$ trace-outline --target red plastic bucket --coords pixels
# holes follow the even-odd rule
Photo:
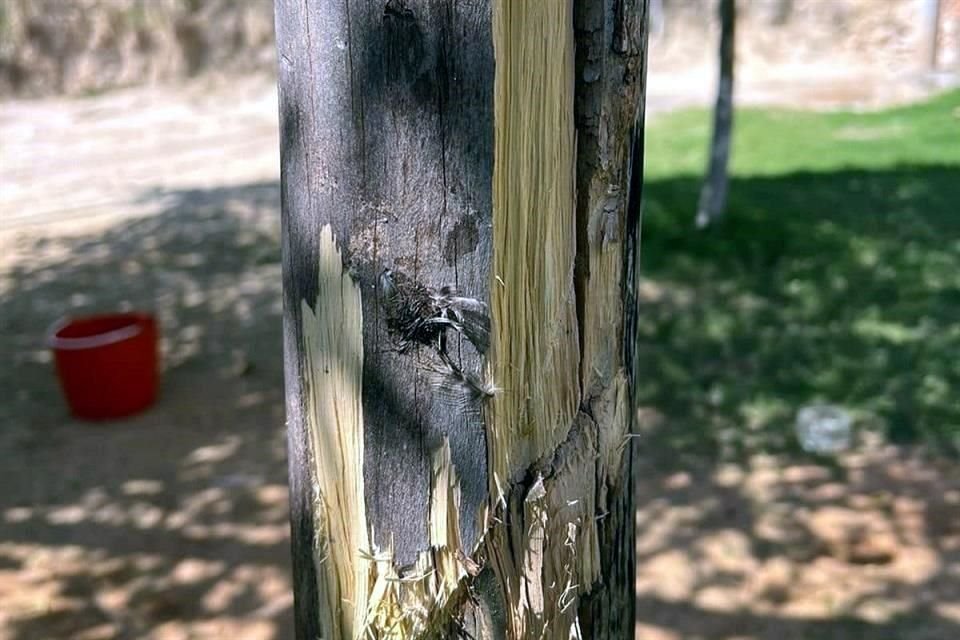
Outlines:
[[[66,318],[54,324],[48,335],[49,346],[53,350],[57,373],[70,410],[75,417],[91,420],[118,418],[136,413],[150,406],[155,400],[158,386],[157,357],[157,332],[155,319],[146,313],[119,313],[75,318]]]

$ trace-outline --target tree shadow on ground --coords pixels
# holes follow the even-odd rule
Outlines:
[[[640,457],[637,474],[638,534],[638,614],[640,638],[904,638],[915,639],[960,637],[960,473],[953,458],[960,435],[960,358],[960,214],[960,169],[950,166],[902,166],[885,171],[853,170],[732,179],[728,217],[705,233],[693,230],[692,211],[700,186],[700,177],[672,177],[647,184],[643,237],[640,341]],[[845,406],[854,415],[858,432],[854,452],[830,460],[803,453],[792,432],[797,409],[820,400]]]
[[[716,227],[702,234],[693,230],[687,214],[699,191],[699,178],[685,177],[653,181],[647,186],[642,263],[644,277],[639,343],[642,366],[640,403],[655,407],[672,426],[663,432],[671,448],[711,454],[790,449],[792,420],[797,408],[817,400],[840,404],[853,411],[860,425],[882,431],[896,441],[922,441],[950,450],[960,439],[960,404],[955,401],[960,384],[960,276],[960,168],[948,166],[903,166],[885,171],[852,170],[732,179],[728,216]]]
[[[888,447],[842,458],[837,469],[784,456],[755,456],[747,463],[689,465],[686,471],[669,470],[651,453],[640,460],[637,474],[638,542],[637,618],[642,638],[741,638],[796,640],[811,638],[864,639],[899,638],[913,640],[957,637],[960,630],[960,522],[955,509],[960,497],[960,473],[950,461],[900,447]]]
[[[193,635],[207,637],[280,638],[292,636],[286,477],[283,418],[278,184],[268,183],[222,189],[145,194],[170,204],[158,215],[105,224],[92,223],[79,233],[27,227],[15,234],[13,251],[30,257],[0,272],[0,349],[9,364],[0,370],[0,387],[9,390],[0,406],[0,486],[0,611],[9,638],[132,638]],[[153,310],[160,321],[164,367],[159,403],[138,417],[102,424],[81,423],[68,417],[43,340],[46,327],[62,314],[127,309]]]

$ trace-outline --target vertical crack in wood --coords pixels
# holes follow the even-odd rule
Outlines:
[[[632,334],[624,330],[624,285],[634,285],[625,256],[634,250],[635,203],[635,171],[643,170],[632,163],[634,151],[642,148],[642,133],[636,125],[643,100],[643,89],[645,2],[641,0],[619,0],[613,5],[577,0],[575,7],[577,50],[576,68],[577,184],[578,253],[577,290],[580,294],[582,341],[581,381],[582,397],[584,404],[608,386],[621,368],[630,364],[624,357],[624,346],[632,342]],[[613,21],[608,14],[615,10]]]

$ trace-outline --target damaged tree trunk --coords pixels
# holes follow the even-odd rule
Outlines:
[[[395,0],[347,3],[324,0],[276,0],[281,120],[285,361],[296,628],[298,638],[446,638],[462,632],[476,638],[622,638],[632,635],[634,558],[632,494],[630,478],[634,345],[647,17],[645,0],[472,0]]]

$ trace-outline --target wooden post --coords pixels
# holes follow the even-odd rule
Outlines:
[[[630,476],[636,256],[638,251],[646,38],[646,0],[574,1],[393,0],[351,3],[329,0],[276,0],[281,124],[285,371],[297,638],[449,638],[464,630],[476,638],[625,637],[633,627],[633,512]]]

